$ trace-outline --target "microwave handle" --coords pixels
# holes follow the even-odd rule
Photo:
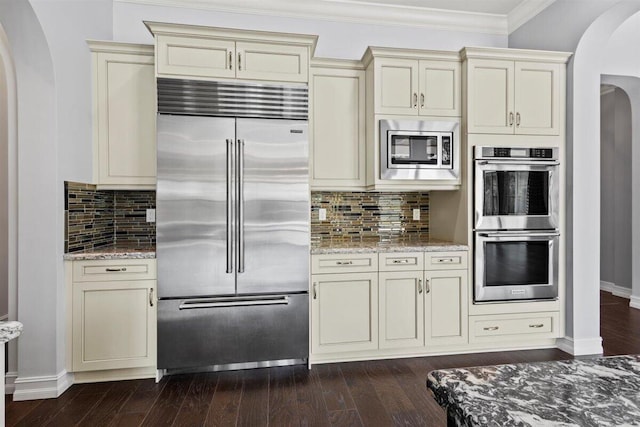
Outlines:
[[[552,166],[556,166],[561,163],[558,161],[543,161],[533,160],[529,161],[505,160],[477,160],[477,165],[529,165]]]
[[[506,231],[499,232],[493,233],[489,232],[485,233],[478,233],[479,236],[492,238],[499,237],[551,237],[560,236],[560,232],[547,232],[515,231],[510,232]]]

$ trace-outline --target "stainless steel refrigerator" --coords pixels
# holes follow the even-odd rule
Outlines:
[[[308,167],[308,142],[306,112],[306,87],[289,89],[258,85],[218,85],[214,83],[159,79],[157,131],[158,166],[157,191],[158,337],[158,369],[174,370],[199,368],[226,369],[304,363],[308,357],[309,206]],[[268,118],[247,118],[242,115]]]

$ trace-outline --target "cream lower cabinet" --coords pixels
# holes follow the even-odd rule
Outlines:
[[[377,273],[345,273],[341,274],[320,274],[312,276],[312,353],[318,354],[370,350],[376,349],[378,345],[378,282]]]
[[[131,368],[154,367],[156,363],[156,295],[155,260],[103,260],[99,261],[73,261],[73,280],[71,287],[72,368],[74,372],[111,370]]]
[[[429,346],[463,344],[468,342],[468,270],[439,270],[439,271],[425,271],[425,344]]]
[[[424,345],[424,301],[423,271],[403,271],[401,272],[379,272],[379,308],[380,348],[394,348],[419,347]]]
[[[93,69],[93,98],[94,182],[100,188],[125,189],[154,189],[156,182],[156,85],[154,70],[154,55],[152,46],[110,42],[90,41],[89,45],[92,53]]]

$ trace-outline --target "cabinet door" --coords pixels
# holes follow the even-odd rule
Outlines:
[[[420,115],[434,116],[460,116],[461,90],[460,71],[461,67],[459,62],[449,61],[442,61],[420,60],[419,63],[420,92],[419,97],[419,111]]]
[[[312,275],[312,353],[317,354],[369,350],[378,348],[378,292],[377,273],[361,273],[357,274],[338,274]]]
[[[381,58],[375,58],[375,113],[380,114],[418,115],[418,110],[419,70],[418,61],[414,60]]]
[[[424,322],[423,271],[408,271],[406,272],[379,272],[379,316],[380,348],[396,348],[419,347],[424,345]]]
[[[514,61],[471,59],[468,62],[468,74],[467,99],[468,111],[467,124],[469,133],[513,134],[515,120],[513,87],[514,83]]]
[[[235,78],[235,42],[231,40],[163,35],[156,36],[157,67],[158,77],[202,77],[225,78]]]
[[[561,66],[557,64],[551,64],[527,62],[515,62],[515,109],[516,119],[515,134],[560,135],[560,78]]]
[[[98,53],[96,56],[94,137],[97,142],[96,181],[97,185],[120,187],[154,187],[156,180],[156,87],[154,71],[154,57],[149,55],[139,55],[116,53]]]
[[[156,362],[156,305],[154,300],[156,281],[150,280],[136,281],[90,282],[73,283],[72,327],[73,331],[73,371],[84,371],[155,366]]]
[[[467,320],[468,312],[468,274],[466,270],[451,270],[447,271],[425,271],[425,340],[427,346],[458,344],[468,343],[468,324]]]
[[[366,164],[365,150],[365,71],[324,68],[311,68],[311,98],[312,103],[310,124],[311,128],[310,153],[311,188],[325,190],[363,189],[365,182]]]
[[[236,46],[236,60],[237,68],[236,77],[244,79],[297,82],[308,82],[308,47],[237,41]]]

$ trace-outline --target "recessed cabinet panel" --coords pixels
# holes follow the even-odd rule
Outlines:
[[[450,270],[446,271],[425,271],[426,300],[426,327],[425,332],[427,345],[450,344],[460,344],[468,342],[468,330],[467,317],[468,313],[467,304],[468,287],[467,280],[467,270]]]
[[[422,271],[414,271],[410,272],[387,272],[379,274],[380,302],[379,312],[380,324],[380,348],[418,347],[423,345],[424,339],[423,319],[424,311],[422,276]]]
[[[246,79],[298,82],[304,82],[308,81],[308,55],[306,47],[244,42],[236,42],[237,69],[236,77]]]
[[[451,61],[434,61],[420,60],[420,93],[419,97],[420,115],[435,116],[460,116],[461,90],[460,63]]]
[[[559,82],[560,66],[556,64],[548,64],[515,62],[515,90],[516,124],[515,132],[521,134],[559,135]]]
[[[317,275],[312,276],[312,310],[313,314],[312,327],[312,353],[318,353],[365,350],[377,348],[378,342],[377,311],[378,299],[377,276],[376,272],[366,274],[339,274]]]
[[[364,91],[365,77],[363,70],[340,70],[325,68],[312,68],[311,87],[312,117],[309,123],[312,129],[311,148],[311,189],[335,189],[356,188],[364,186],[366,177],[365,140],[365,95]]]
[[[223,40],[204,38],[158,35],[156,39],[158,58],[157,71],[159,76],[185,76],[235,78],[235,70],[234,63],[235,42],[230,40]]]
[[[377,81],[375,99],[376,113],[387,114],[417,115],[418,111],[417,107],[418,103],[418,62],[411,60],[381,58],[376,60],[376,69]]]
[[[467,95],[469,104],[467,124],[470,133],[513,133],[513,126],[515,119],[513,111],[513,85],[514,65],[512,61],[483,60],[476,60],[469,63],[469,82]]]

